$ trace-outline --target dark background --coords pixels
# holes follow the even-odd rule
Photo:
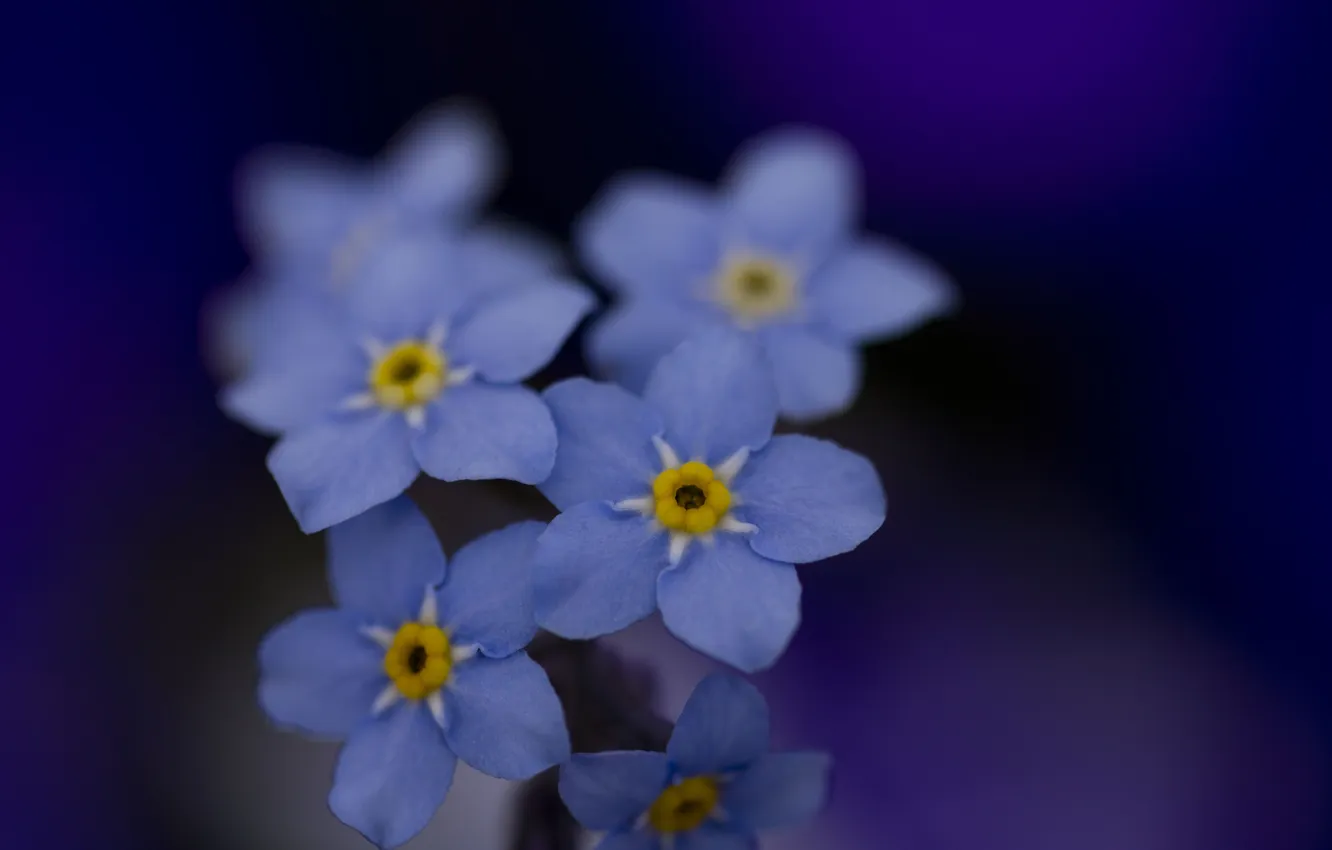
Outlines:
[[[200,351],[201,307],[247,265],[231,220],[233,166],[264,142],[304,142],[369,157],[416,111],[444,96],[466,93],[488,104],[506,137],[513,167],[497,209],[560,238],[603,181],[622,168],[652,166],[711,181],[740,141],[776,123],[807,120],[847,135],[866,161],[869,226],[929,254],[956,278],[966,303],[957,316],[870,352],[869,386],[851,415],[816,430],[873,457],[891,497],[888,525],[857,554],[806,569],[806,623],[785,660],[759,680],[772,702],[780,745],[832,748],[839,761],[836,801],[812,830],[769,846],[922,850],[1313,850],[1331,847],[1327,788],[1332,742],[1332,605],[1329,227],[1332,10],[1325,3],[1266,0],[879,0],[299,0],[103,3],[7,3],[0,18],[0,282],[3,286],[3,533],[0,548],[0,846],[46,848],[327,848],[360,846],[322,807],[334,749],[270,732],[253,702],[253,650],[266,628],[324,597],[319,540],[301,537],[262,465],[267,443],[221,417]],[[521,487],[420,485],[449,550],[482,531],[550,509]],[[415,846],[496,850],[505,788],[471,778]],[[665,713],[676,712],[704,665],[648,625],[621,640],[662,672]],[[580,370],[574,344],[542,380]]]

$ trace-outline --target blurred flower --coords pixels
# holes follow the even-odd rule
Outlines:
[[[813,817],[825,804],[831,759],[825,752],[768,753],[769,719],[764,697],[750,684],[732,675],[714,674],[701,681],[683,709],[665,753],[625,751],[576,755],[560,769],[559,793],[574,816],[586,829],[609,832],[599,846],[603,850],[748,850],[754,847],[756,831],[795,824]]]
[[[854,155],[840,140],[811,130],[782,130],[761,137],[734,160],[718,197],[686,181],[652,174],[627,175],[611,185],[584,216],[576,229],[579,251],[590,268],[625,299],[588,335],[588,359],[602,372],[637,392],[645,383],[654,363],[695,329],[728,324],[753,333],[762,344],[776,379],[781,413],[791,419],[812,419],[837,413],[852,404],[862,381],[858,345],[899,335],[947,310],[955,300],[952,286],[938,269],[898,245],[879,239],[855,239],[852,230],[859,211],[859,174]]]
[[[544,672],[522,650],[536,633],[528,597],[532,551],[543,524],[523,521],[477,539],[458,551],[445,579],[446,559],[428,521],[405,496],[329,531],[329,579],[339,607],[301,612],[273,630],[260,646],[260,702],[273,721],[317,736],[347,737],[338,761],[329,803],[336,816],[381,847],[397,847],[420,831],[445,799],[458,759],[483,772],[503,779],[524,779],[567,759],[570,747],[560,703]]]
[[[581,285],[550,276],[511,281],[498,251],[493,255],[448,239],[422,239],[397,244],[356,279],[339,305],[293,296],[286,328],[262,349],[248,376],[226,390],[221,403],[231,416],[258,429],[284,434],[269,456],[269,467],[303,530],[312,533],[352,517],[403,492],[421,471],[443,480],[505,478],[533,484],[547,477],[555,456],[555,430],[541,398],[518,383],[547,364],[595,301]]]
[[[744,336],[721,329],[692,338],[660,361],[640,399],[617,386],[576,378],[552,386],[543,394],[556,424],[559,444],[553,471],[539,489],[562,511],[538,540],[535,588],[537,622],[545,629],[568,638],[589,638],[617,631],[661,608],[669,631],[695,648],[748,672],[768,666],[781,654],[798,625],[801,587],[793,564],[816,561],[851,550],[877,530],[885,516],[885,499],[876,471],[866,459],[828,442],[800,435],[771,436],[777,412],[776,394],[758,346]]]

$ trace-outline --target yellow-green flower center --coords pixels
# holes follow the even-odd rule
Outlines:
[[[648,820],[653,829],[660,833],[688,832],[698,828],[716,809],[720,794],[716,779],[706,776],[695,776],[686,778],[666,788],[649,809]]]
[[[796,274],[787,265],[769,258],[748,255],[729,258],[723,263],[716,280],[718,300],[737,318],[752,320],[767,319],[788,312],[794,307],[796,298]]]
[[[368,377],[371,390],[377,402],[384,407],[399,409],[414,407],[430,401],[444,388],[447,374],[447,359],[438,347],[422,340],[409,339],[399,342],[379,355],[372,364]]]
[[[383,664],[385,672],[403,696],[409,699],[423,699],[438,690],[448,679],[452,666],[451,648],[447,635],[440,627],[414,622],[407,622],[400,627],[385,654]]]
[[[714,471],[706,464],[696,461],[690,461],[676,468],[665,469],[654,479],[653,492],[656,519],[669,530],[701,534],[711,531],[725,515],[731,504],[731,495],[725,484],[715,476]]]

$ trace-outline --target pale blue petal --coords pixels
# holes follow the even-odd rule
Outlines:
[[[728,825],[707,824],[694,831],[679,835],[675,843],[675,850],[757,850],[758,845],[756,836],[736,831]]]
[[[630,831],[607,834],[596,846],[596,850],[661,850],[660,837],[655,833],[646,829],[629,832]]]
[[[331,261],[331,250],[357,219],[366,213],[376,199],[376,189],[368,174],[356,163],[327,152],[300,148],[276,147],[259,152],[244,163],[238,171],[238,214],[242,231],[262,262],[277,261],[280,265],[303,264],[323,266]]]
[[[764,755],[727,784],[722,804],[733,821],[751,830],[764,830],[791,826],[812,819],[823,807],[827,798],[832,760],[827,752],[792,752]]]
[[[704,331],[681,344],[658,363],[646,386],[643,398],[661,414],[666,426],[666,438],[682,460],[698,459],[717,464],[744,446],[756,450],[770,439],[777,415],[777,395],[770,368],[758,343],[749,333],[726,329]]]
[[[314,422],[336,408],[342,401],[364,390],[366,357],[354,344],[350,329],[326,301],[303,292],[268,288],[246,307],[247,312],[240,317],[245,321],[247,373],[223,391],[219,403],[230,417],[262,433],[277,434]]]
[[[556,354],[584,316],[592,310],[597,302],[589,291],[574,282],[551,278],[539,283],[518,288],[489,299],[463,323],[449,344],[450,352],[460,363],[475,367],[480,375],[490,381],[509,383],[522,381],[546,365]]]
[[[726,325],[726,319],[716,312],[696,303],[658,298],[631,299],[614,306],[592,326],[585,339],[586,357],[594,372],[634,392],[641,393],[655,365],[666,355],[692,334],[707,328]]]
[[[651,614],[656,609],[656,576],[667,565],[667,534],[654,530],[642,514],[616,512],[602,502],[590,502],[576,506],[554,518],[538,540],[534,584],[535,617],[540,627],[567,638],[580,639],[613,633]]]
[[[882,239],[869,239],[838,253],[809,279],[807,300],[812,319],[845,339],[856,342],[871,342],[903,334],[953,308],[958,299],[953,284],[939,268],[924,258],[895,243]]]
[[[654,174],[634,174],[618,177],[604,189],[574,227],[574,240],[584,262],[596,277],[611,287],[628,292],[684,295],[717,266],[720,255],[721,218],[717,201],[708,189],[674,177]]]
[[[756,555],[742,535],[721,532],[712,546],[696,542],[678,567],[664,571],[658,581],[658,600],[666,627],[681,640],[700,651],[744,671],[755,672],[769,667],[782,654],[799,624],[801,587],[793,566]]]
[[[455,102],[437,105],[422,112],[409,123],[388,150],[382,174],[386,192],[400,209],[419,217],[469,217],[495,188],[502,168],[502,156],[498,134],[489,119],[478,109]]]
[[[376,410],[359,414],[340,415],[288,433],[269,452],[267,464],[303,532],[313,533],[349,519],[402,493],[416,477],[420,468],[412,454],[409,430],[402,416]]]
[[[764,450],[751,458],[733,483],[732,491],[740,496],[744,506],[737,509],[738,517],[759,527],[750,538],[753,550],[766,557],[794,563],[809,563],[852,550],[883,525],[887,501],[877,472],[866,458],[830,442],[803,435],[783,435],[774,439]]]
[[[770,724],[767,703],[757,688],[739,676],[727,673],[713,673],[704,678],[695,688],[678,718],[666,752],[681,774],[688,776],[736,770],[748,765],[768,751]]]
[[[773,131],[754,140],[739,152],[725,179],[728,202],[728,232],[739,245],[752,249],[761,249],[811,265],[824,258],[849,234],[860,211],[860,169],[854,152],[841,139],[809,128]]]
[[[542,396],[548,407],[558,435],[556,460],[549,476],[538,489],[560,509],[565,510],[583,502],[598,500],[616,501],[644,496],[651,492],[652,481],[661,468],[659,458],[652,444],[652,436],[663,433],[664,425],[656,412],[639,398],[614,385],[594,382],[582,377],[562,381],[549,387]]]
[[[664,753],[636,751],[618,751],[589,754],[576,754],[560,769],[559,792],[566,806],[580,824],[590,830],[617,830],[627,828],[652,805],[670,781],[671,763]]]
[[[835,415],[844,411],[852,405],[861,387],[862,363],[860,352],[849,343],[827,337],[810,328],[795,326],[773,326],[762,330],[761,337],[773,371],[782,416],[788,420],[804,422]]]
[[[424,829],[447,795],[456,768],[456,758],[445,744],[441,731],[422,702],[403,703],[357,728],[339,754],[328,804],[340,821],[356,829],[379,848],[394,848],[404,843]]]
[[[471,382],[446,388],[437,400],[428,407],[424,431],[415,436],[412,446],[421,467],[427,474],[445,481],[488,479],[507,479],[534,485],[546,479],[554,463],[556,451],[556,433],[549,411],[536,393],[522,386],[497,386],[478,381]]]
[[[259,702],[273,722],[315,735],[341,737],[350,733],[356,724],[368,717],[374,701],[387,682],[382,666],[384,651],[358,631],[362,621],[354,613],[329,608],[301,612],[270,631],[259,647]]]
[[[334,599],[344,608],[369,615],[377,625],[393,629],[405,621],[417,619],[428,588],[435,588],[445,579],[446,561],[444,552],[430,523],[409,497],[401,495],[328,530],[327,543],[330,582]]]
[[[561,704],[544,671],[522,651],[501,659],[478,656],[457,665],[444,692],[445,736],[451,749],[468,765],[489,775],[510,780],[525,779],[570,758],[570,743]]]
[[[457,236],[442,231],[438,232],[399,234],[385,240],[366,258],[344,286],[344,301],[348,314],[355,320],[362,335],[386,344],[409,338],[422,338],[433,325],[449,327],[476,295],[466,284],[462,253]]]
[[[484,654],[494,657],[504,657],[525,647],[535,635],[537,629],[533,614],[532,587],[536,541],[547,526],[535,520],[515,523],[480,537],[458,550],[449,569],[449,577],[439,593],[439,621],[451,630],[453,643],[461,645],[479,645]]]
[[[468,230],[459,240],[461,278],[478,295],[493,294],[511,287],[527,285],[564,271],[565,261],[558,247],[550,240],[522,226],[497,222],[486,222]]]

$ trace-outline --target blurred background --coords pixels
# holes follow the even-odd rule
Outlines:
[[[850,415],[815,430],[873,457],[891,499],[886,527],[853,555],[804,569],[806,623],[783,662],[758,680],[772,704],[778,746],[831,749],[839,762],[834,803],[815,825],[764,841],[774,850],[1311,850],[1332,849],[1332,596],[1329,230],[1332,6],[1312,0],[816,0],[202,0],[196,3],[53,1],[6,5],[0,59],[0,255],[6,384],[0,574],[0,843],[5,847],[260,850],[365,847],[324,808],[334,748],[270,730],[254,702],[254,651],[263,632],[297,609],[325,601],[321,540],[300,535],[262,463],[268,443],[222,417],[200,350],[201,308],[247,266],[232,220],[233,167],[256,145],[290,141],[372,156],[412,114],[443,97],[464,93],[488,104],[507,140],[513,165],[496,210],[561,237],[604,180],[623,168],[654,167],[712,181],[741,141],[777,123],[812,122],[846,135],[866,163],[869,228],[909,243],[948,269],[964,295],[961,313],[870,352],[869,385]],[[462,772],[448,805],[412,847],[501,850],[509,827],[510,786]],[[418,484],[449,551],[480,532],[551,509],[522,487]],[[614,642],[658,671],[661,711],[671,718],[708,665],[649,621]],[[541,381],[580,372],[579,345],[571,344]]]

